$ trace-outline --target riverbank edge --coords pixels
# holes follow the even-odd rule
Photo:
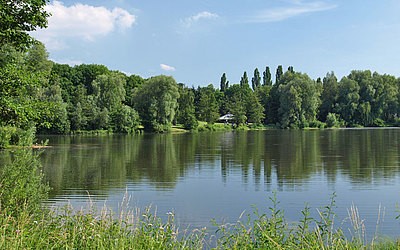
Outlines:
[[[45,249],[49,248],[62,249],[68,248],[87,249],[198,249],[206,248],[225,249],[251,249],[256,248],[271,249],[282,248],[308,249],[311,247],[317,249],[366,249],[370,248],[383,249],[400,248],[400,238],[395,239],[377,235],[372,239],[367,239],[363,222],[360,218],[356,207],[351,207],[348,218],[353,228],[348,229],[335,226],[335,193],[329,200],[328,205],[318,208],[319,214],[318,218],[312,218],[310,214],[311,209],[308,204],[300,213],[300,218],[295,222],[287,220],[283,211],[280,207],[277,192],[273,191],[269,199],[273,203],[264,211],[260,211],[255,205],[249,214],[243,214],[237,219],[230,223],[221,223],[212,219],[213,225],[218,229],[213,233],[208,233],[206,228],[198,228],[182,227],[176,222],[174,213],[170,212],[163,216],[168,219],[164,220],[150,206],[143,211],[136,207],[132,209],[129,204],[130,198],[126,194],[122,200],[116,214],[108,207],[98,208],[92,205],[89,198],[89,207],[77,210],[70,206],[58,207],[50,209],[41,204],[47,199],[49,189],[48,184],[43,184],[43,176],[41,172],[40,151],[29,148],[21,148],[15,150],[12,163],[0,167],[1,186],[0,199],[0,249]],[[351,238],[347,238],[343,231],[350,231]],[[399,214],[396,219],[400,218],[400,209],[396,207]]]
[[[215,220],[211,220],[218,229],[212,234],[208,233],[206,228],[193,229],[178,225],[174,213],[170,212],[166,214],[164,222],[150,206],[141,211],[137,207],[132,210],[128,209],[129,197],[123,197],[118,215],[105,206],[99,209],[90,203],[86,208],[75,209],[68,205],[50,210],[44,206],[41,213],[31,214],[27,211],[23,211],[16,217],[3,210],[0,213],[0,249],[8,249],[32,248],[39,249],[55,248],[100,249],[248,249],[260,248],[265,249],[285,249],[289,248],[306,249],[400,249],[400,238],[396,239],[377,235],[371,240],[366,239],[362,221],[358,216],[358,210],[355,206],[349,209],[349,218],[354,226],[350,230],[352,237],[348,239],[344,234],[344,229],[334,227],[335,215],[334,211],[335,203],[335,196],[331,197],[329,204],[320,208],[320,218],[310,218],[310,208],[307,204],[301,212],[301,218],[296,222],[288,222],[283,212],[279,207],[277,193],[273,192],[270,198],[273,204],[268,208],[269,214],[264,213],[254,206],[252,212],[246,215],[242,214],[234,223],[219,223]]]

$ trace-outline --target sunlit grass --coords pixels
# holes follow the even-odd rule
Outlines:
[[[353,235],[349,238],[345,237],[343,229],[334,227],[335,213],[334,214],[335,201],[333,196],[328,205],[319,209],[318,218],[310,217],[310,208],[307,204],[301,212],[301,218],[295,223],[288,223],[281,208],[275,191],[270,198],[272,204],[267,213],[259,211],[257,207],[253,207],[252,214],[244,214],[233,223],[219,223],[213,220],[217,232],[209,232],[206,228],[196,229],[180,228],[173,212],[166,213],[164,222],[150,206],[142,211],[138,209],[129,210],[129,196],[124,196],[118,214],[114,214],[108,207],[98,208],[91,205],[78,210],[74,209],[69,205],[57,208],[49,212],[45,209],[43,213],[33,215],[28,212],[21,212],[17,217],[11,216],[8,210],[2,210],[0,214],[0,249],[46,249],[50,248],[61,249],[200,249],[204,248],[227,249],[391,249],[400,249],[400,244],[398,240],[376,236],[371,240],[367,241],[362,221],[359,217],[357,208],[353,206],[349,210],[349,219],[353,227],[349,229]]]
[[[348,210],[348,219],[352,228],[344,228],[335,225],[335,194],[331,197],[328,205],[319,208],[316,218],[311,217],[310,208],[307,204],[297,222],[288,222],[280,205],[275,191],[269,198],[271,205],[265,213],[254,206],[250,214],[244,214],[232,223],[220,223],[216,220],[212,220],[215,231],[206,228],[196,229],[181,227],[176,221],[175,215],[171,212],[161,216],[149,207],[141,211],[137,208],[132,209],[129,203],[130,198],[126,193],[116,214],[108,207],[97,208],[90,203],[86,208],[74,209],[69,205],[52,209],[40,206],[40,202],[46,199],[48,188],[42,181],[43,176],[40,172],[40,163],[39,156],[33,149],[20,149],[15,151],[12,162],[0,167],[0,249],[200,249],[204,248],[229,249],[381,249],[400,249],[400,243],[398,239],[387,238],[377,235],[379,224],[385,213],[379,209],[375,236],[371,239],[367,239],[364,221],[360,218],[357,207],[353,206]]]

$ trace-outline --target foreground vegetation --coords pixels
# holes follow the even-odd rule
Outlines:
[[[125,196],[117,214],[112,213],[108,208],[98,208],[89,205],[86,209],[76,210],[69,206],[51,209],[41,206],[41,202],[46,199],[49,188],[42,181],[43,177],[40,171],[39,151],[31,149],[16,149],[9,164],[0,166],[0,190],[0,249],[29,249],[66,248],[89,249],[95,248],[106,249],[199,249],[203,248],[232,249],[262,248],[269,249],[286,248],[305,249],[354,249],[367,248],[388,249],[400,247],[400,241],[376,236],[372,239],[366,239],[365,230],[356,208],[351,208],[349,216],[352,225],[351,234],[346,236],[343,229],[335,225],[335,196],[332,196],[328,205],[320,208],[317,218],[311,218],[311,208],[307,205],[301,212],[301,216],[297,223],[287,222],[284,213],[279,206],[279,201],[275,192],[271,195],[270,200],[271,205],[268,213],[261,212],[255,206],[251,214],[242,217],[232,224],[221,224],[214,220],[214,225],[217,229],[214,233],[204,228],[200,229],[182,228],[175,222],[175,217],[172,212],[159,217],[150,207],[143,211],[135,210],[129,210],[129,198]]]

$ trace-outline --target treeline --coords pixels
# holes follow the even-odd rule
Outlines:
[[[141,124],[146,131],[166,132],[172,124],[181,124],[184,128],[192,130],[198,128],[198,120],[213,124],[224,114],[232,114],[234,119],[229,122],[239,126],[249,123],[256,125],[271,125],[284,128],[363,126],[399,126],[399,94],[400,80],[391,75],[382,75],[368,71],[353,71],[347,76],[338,81],[333,72],[329,73],[322,79],[313,80],[305,74],[296,71],[291,67],[284,73],[282,66],[278,66],[274,80],[268,66],[262,74],[256,68],[250,82],[245,71],[238,84],[229,85],[225,72],[221,77],[220,88],[216,89],[213,85],[195,88],[179,84],[170,76],[157,76],[146,79],[136,75],[127,75],[117,71],[113,71],[102,65],[78,65],[73,67],[49,61],[47,52],[43,44],[36,42],[26,51],[20,51],[8,44],[2,45],[0,53],[1,106],[0,113],[2,126],[11,125],[19,127],[36,126],[40,133],[66,134],[72,131],[106,130],[121,133],[131,133],[137,131]]]

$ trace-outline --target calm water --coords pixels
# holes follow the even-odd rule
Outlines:
[[[329,203],[329,198],[336,191],[336,212],[338,216],[335,223],[346,228],[351,225],[346,221],[347,211],[353,204],[357,206],[367,228],[368,235],[374,235],[380,205],[382,218],[384,211],[384,221],[379,222],[378,234],[398,235],[400,222],[394,219],[397,214],[395,205],[400,201],[400,129],[347,129],[343,130],[276,130],[214,133],[143,135],[126,136],[76,137],[50,137],[50,143],[53,147],[45,150],[42,156],[45,175],[52,188],[50,203],[59,205],[70,201],[75,208],[87,204],[89,192],[92,200],[101,206],[105,202],[116,212],[126,191],[132,197],[131,206],[142,208],[151,204],[161,216],[170,211],[174,211],[180,224],[198,227],[211,226],[210,219],[228,222],[235,221],[243,211],[251,212],[251,204],[266,212],[271,204],[268,199],[273,190],[277,190],[281,207],[290,221],[297,221],[307,201],[316,217],[316,209]]]

